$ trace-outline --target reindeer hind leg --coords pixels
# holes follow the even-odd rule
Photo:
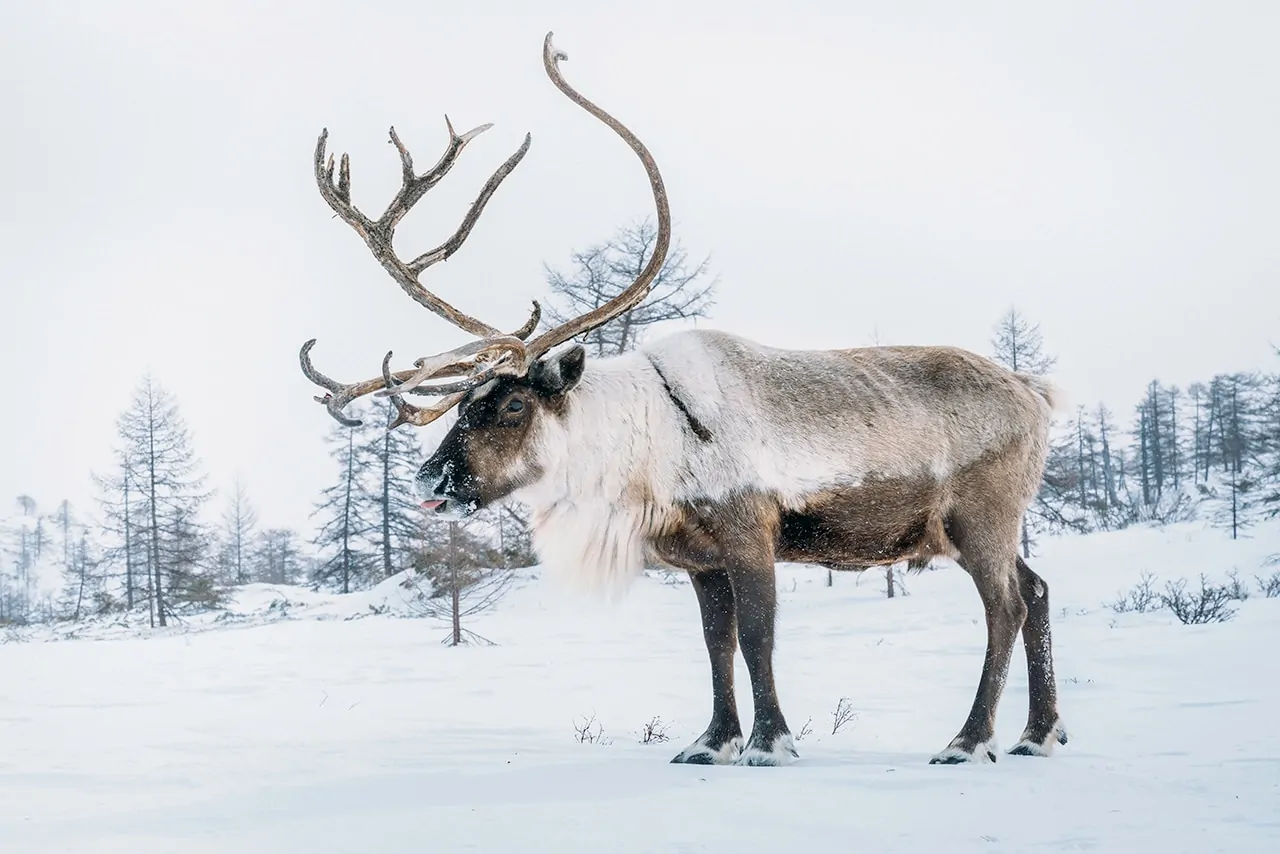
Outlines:
[[[1027,609],[1027,617],[1023,625],[1022,634],[1028,669],[1029,699],[1029,712],[1027,725],[1019,741],[1009,752],[1013,755],[1050,756],[1055,743],[1066,745],[1067,734],[1059,716],[1053,667],[1048,590],[1048,585],[1018,556],[1016,560],[1019,591]]]
[[[1014,643],[1026,619],[1028,609],[1018,588],[1018,574],[1009,543],[1016,543],[1016,532],[1013,538],[999,535],[1001,525],[968,525],[952,525],[954,541],[960,553],[959,562],[973,579],[983,603],[987,630],[987,643],[982,672],[970,714],[958,734],[945,749],[931,759],[931,764],[952,764],[996,761],[997,750],[994,729],[996,710],[1006,682]]]

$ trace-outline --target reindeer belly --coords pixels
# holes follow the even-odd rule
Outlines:
[[[943,519],[943,490],[938,482],[931,480],[882,479],[867,481],[857,486],[823,491],[807,497],[798,509],[781,511],[776,556],[781,560],[854,567],[889,564],[917,556],[950,555],[953,551],[946,534]]]

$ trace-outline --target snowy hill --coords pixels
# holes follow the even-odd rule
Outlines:
[[[415,617],[415,593],[395,578],[373,591],[342,597],[262,584],[245,588],[226,612],[147,636],[131,627],[95,625],[68,641],[66,628],[12,631],[0,646],[0,850],[7,852],[365,852],[918,851],[1262,852],[1280,850],[1280,685],[1272,659],[1280,643],[1280,598],[1265,599],[1253,578],[1280,548],[1280,533],[1259,528],[1241,542],[1193,524],[1044,540],[1032,566],[1050,583],[1058,683],[1071,742],[1050,759],[1003,756],[994,766],[928,766],[967,714],[981,666],[985,636],[977,593],[954,565],[907,577],[908,596],[886,600],[882,574],[837,575],[832,589],[813,567],[782,566],[776,671],[783,709],[797,732],[811,718],[798,763],[783,769],[673,766],[667,760],[702,731],[710,712],[710,683],[696,605],[689,586],[642,578],[618,606],[599,606],[561,588],[540,570],[526,573],[496,609],[470,626],[498,645],[444,648],[445,624]],[[1231,622],[1185,627],[1167,612],[1118,614],[1107,606],[1148,571],[1159,580],[1223,578],[1233,569],[1254,589]],[[1017,738],[1026,714],[1026,671],[1019,645],[1000,710],[998,736],[1005,748]],[[830,715],[847,697],[857,717],[834,735]],[[670,742],[642,744],[638,732],[657,716]],[[593,716],[603,737],[580,744],[574,728]],[[749,681],[739,659],[738,700],[749,723]]]

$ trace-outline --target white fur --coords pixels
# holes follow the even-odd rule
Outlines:
[[[734,764],[748,766],[782,766],[790,764],[798,759],[793,736],[789,733],[785,733],[776,738],[768,750],[755,747],[749,747],[735,760]]]
[[[964,763],[981,764],[990,764],[994,762],[998,752],[997,742],[994,736],[986,742],[979,743],[972,752],[966,751],[955,740],[950,746],[933,757],[932,762],[948,764],[954,764],[957,760]]]
[[[682,751],[676,758],[681,762],[686,762],[693,756],[710,756],[713,764],[720,765],[732,764],[742,753],[744,742],[742,736],[736,736],[716,750],[711,749],[703,736]]]
[[[938,392],[915,387],[898,379],[915,357],[895,351],[793,351],[770,348],[724,333],[701,330],[671,335],[637,351],[613,358],[589,359],[579,384],[570,391],[563,416],[543,413],[526,454],[545,474],[513,496],[533,509],[534,547],[550,570],[611,598],[642,570],[647,538],[661,531],[675,506],[688,501],[718,501],[740,491],[774,494],[784,507],[798,507],[816,491],[856,485],[865,477],[947,476],[953,469],[1040,427],[1037,418],[1048,419],[1048,407],[1037,389],[1009,373],[995,375],[995,390],[981,400],[961,390],[944,407],[935,401]],[[663,377],[687,409],[711,434],[711,441],[699,439],[664,388]],[[963,429],[957,429],[956,407],[967,410]]]
[[[1025,731],[1022,736],[1012,750],[1022,750],[1024,754],[1029,753],[1034,756],[1045,757],[1051,756],[1055,748],[1064,737],[1064,728],[1060,720],[1055,722],[1048,735],[1042,742],[1037,742],[1031,739]]]

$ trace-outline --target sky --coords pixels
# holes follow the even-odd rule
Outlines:
[[[446,112],[459,129],[494,122],[398,228],[396,247],[411,258],[450,234],[488,175],[532,132],[531,152],[494,197],[464,248],[424,274],[424,284],[459,308],[503,329],[521,325],[531,298],[546,297],[544,262],[556,265],[652,208],[644,172],[629,148],[554,88],[541,69],[542,36],[554,30],[566,79],[633,129],[656,156],[669,192],[677,237],[694,258],[708,253],[720,286],[709,325],[786,348],[948,343],[989,354],[993,325],[1013,305],[1039,325],[1071,403],[1104,403],[1126,418],[1150,378],[1181,385],[1223,371],[1280,368],[1273,346],[1280,343],[1280,5],[1265,2],[871,3],[656,2],[610,6],[591,0],[495,3],[91,0],[0,3],[0,361],[12,394],[0,430],[0,503],[29,492],[49,511],[63,498],[91,509],[91,474],[111,465],[115,421],[146,372],[175,395],[215,488],[240,478],[264,525],[306,527],[315,496],[336,475],[323,443],[331,422],[298,369],[297,349],[312,336],[321,370],[347,381],[374,377],[388,348],[399,364],[464,343],[468,336],[410,301],[319,196],[310,168],[316,137],[327,126],[331,149],[351,152],[355,203],[376,216],[399,186],[399,162],[386,137],[392,124],[424,168],[444,149]],[[436,424],[421,433],[428,448],[441,434]]]

